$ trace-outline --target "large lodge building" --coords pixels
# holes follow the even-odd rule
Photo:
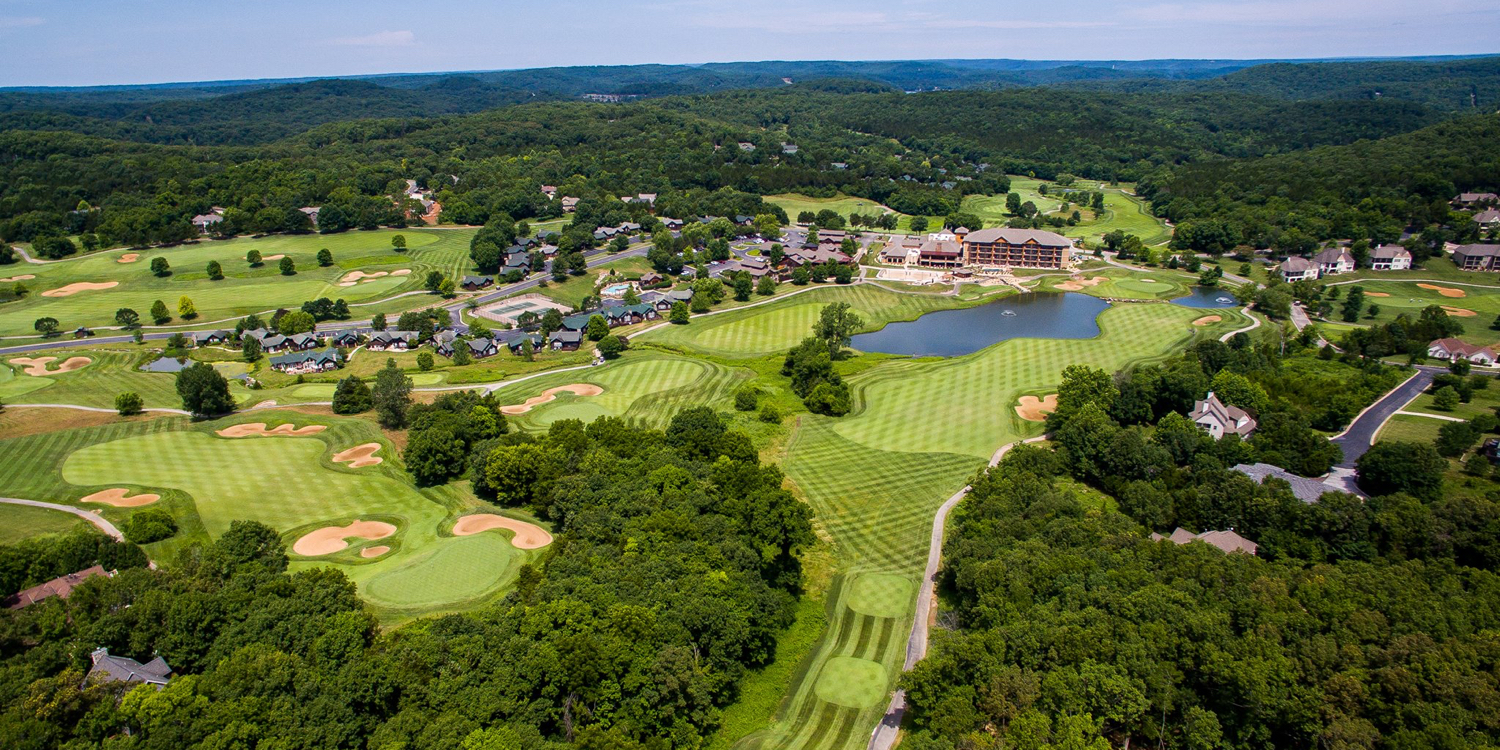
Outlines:
[[[1041,230],[1003,228],[983,229],[971,232],[964,228],[958,228],[951,233],[933,234],[924,241],[913,238],[895,241],[881,254],[886,261],[922,267],[947,269],[968,267],[977,269],[1038,268],[1058,269],[1066,266],[1073,244],[1071,240],[1055,233]]]

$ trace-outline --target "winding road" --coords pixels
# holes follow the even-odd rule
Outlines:
[[[119,542],[125,541],[123,533],[109,521],[94,513],[77,507],[45,502],[13,498],[0,497],[0,503],[34,507],[66,512],[77,516],[92,524]]]

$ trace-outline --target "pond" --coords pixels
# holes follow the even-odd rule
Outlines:
[[[1096,318],[1110,303],[1088,295],[1072,293],[1029,293],[970,308],[939,311],[926,314],[913,321],[892,323],[878,331],[855,335],[851,343],[856,350],[918,356],[961,356],[1012,338],[1082,339],[1097,336],[1100,332]]]
[[[177,373],[184,369],[193,363],[191,359],[180,359],[167,357],[163,357],[152,361],[142,366],[141,369],[148,372],[165,373]]]
[[[1230,291],[1211,287],[1194,286],[1188,296],[1172,299],[1171,303],[1193,308],[1224,308],[1237,307],[1241,305]]]

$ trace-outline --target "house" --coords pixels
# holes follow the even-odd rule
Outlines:
[[[264,328],[247,330],[242,333],[242,339],[253,339],[259,343],[262,351],[266,353],[275,353],[285,350],[288,346],[287,337],[281,335]]]
[[[1313,257],[1313,262],[1318,266],[1318,273],[1320,277],[1351,272],[1355,269],[1355,262],[1353,256],[1345,247],[1334,247],[1323,250]]]
[[[670,230],[680,230],[683,226],[683,221],[679,219],[669,218],[665,218],[661,220],[664,227]]]
[[[690,288],[685,289],[671,291],[666,294],[666,298],[672,302],[680,301],[686,303],[691,303],[694,296],[694,290]]]
[[[498,353],[498,345],[493,338],[485,337],[472,338],[465,342],[468,347],[473,358],[478,359],[489,357]]]
[[[539,334],[523,334],[510,339],[506,342],[506,346],[510,349],[513,354],[520,354],[524,348],[525,342],[530,341],[533,351],[538,351],[543,348],[544,340]]]
[[[848,164],[844,162],[832,162],[831,165],[834,169],[839,170],[845,170],[848,168]]]
[[[454,351],[454,345],[457,339],[457,334],[450,331],[435,333],[430,341],[436,353],[442,356],[452,358]]]
[[[314,332],[294,334],[284,337],[285,348],[294,351],[307,351],[316,348],[321,345],[321,338]]]
[[[548,185],[542,185],[541,188],[542,193],[550,200],[555,199],[558,188],[556,186]]]
[[[1268,479],[1276,479],[1287,483],[1295,497],[1307,504],[1316,503],[1325,492],[1341,492],[1346,491],[1341,487],[1326,483],[1321,480],[1299,476],[1274,465],[1264,463],[1238,464],[1233,469],[1262,484]]]
[[[91,653],[92,664],[86,679],[101,682],[114,682],[128,684],[141,683],[148,684],[160,689],[167,684],[172,670],[162,657],[157,656],[145,664],[129,658],[109,655],[107,648],[101,647]]]
[[[1316,279],[1318,275],[1318,265],[1312,261],[1299,257],[1289,257],[1280,264],[1280,272],[1285,282],[1290,283],[1298,281]]]
[[[1180,546],[1199,541],[1206,543],[1217,548],[1226,553],[1244,552],[1254,556],[1258,548],[1257,544],[1245,539],[1232,530],[1218,531],[1210,531],[1194,534],[1178,526],[1170,536],[1164,536],[1158,533],[1153,533],[1150,537],[1152,541],[1169,541]]]
[[[748,215],[735,215],[733,218],[734,224],[742,226],[747,226],[753,223],[755,217]]]
[[[1466,360],[1473,364],[1488,366],[1494,365],[1496,361],[1496,353],[1492,348],[1472,345],[1455,338],[1444,338],[1430,342],[1428,350],[1428,356],[1439,360]]]
[[[504,256],[504,263],[503,268],[505,272],[515,271],[519,271],[524,274],[530,267],[530,261],[529,256],[525,251],[513,252]]]
[[[489,276],[478,276],[466,275],[461,278],[460,287],[467,291],[477,291],[488,287],[494,285],[494,279]]]
[[[618,230],[612,227],[598,227],[592,235],[595,240],[607,240],[613,238],[618,232]]]
[[[632,234],[640,232],[643,227],[638,223],[626,221],[622,223],[615,228],[618,234]]]
[[[584,312],[566,316],[562,319],[562,326],[563,330],[580,331],[585,330],[590,319],[597,313],[593,312]]]
[[[200,232],[206,234],[217,224],[224,220],[222,215],[211,213],[209,214],[197,215],[192,218],[192,224],[199,229]]]
[[[660,274],[653,272],[647,272],[641,276],[639,282],[641,286],[646,287],[654,286],[663,282],[663,278]]]
[[[1257,422],[1242,409],[1222,403],[1211,390],[1205,399],[1197,401],[1193,410],[1189,415],[1189,419],[1207,431],[1215,441],[1227,434],[1234,434],[1244,438],[1249,436],[1257,427]]]
[[[992,228],[969,232],[959,240],[964,250],[965,265],[976,266],[1040,268],[1063,268],[1067,263],[1073,244],[1071,240],[1055,233],[1041,230],[998,228]]]
[[[1412,265],[1412,256],[1409,250],[1399,245],[1379,245],[1370,254],[1372,270],[1409,270]]]
[[[637,305],[619,306],[607,308],[602,312],[608,325],[614,327],[638,323],[658,318],[658,313],[653,305],[643,303]]]
[[[570,213],[576,211],[576,207],[579,199],[575,197],[569,197],[565,196],[561,200],[562,207],[565,212]]]
[[[1500,203],[1500,195],[1493,193],[1462,193],[1453,199],[1452,204],[1456,207],[1466,209],[1481,205]]]
[[[271,358],[270,363],[271,369],[283,373],[296,375],[331,371],[339,368],[341,362],[339,350],[330,348],[320,351],[301,351],[289,353]]]
[[[548,337],[549,345],[552,349],[569,351],[576,350],[580,347],[582,340],[582,332],[578,330],[570,330],[562,329],[551,333]]]
[[[70,573],[21,591],[7,598],[3,603],[7,609],[18,610],[52,597],[67,599],[75,588],[88,579],[96,577],[112,577],[113,573],[107,572],[99,564],[80,571]]]
[[[196,347],[224,344],[230,337],[230,332],[226,330],[215,330],[213,331],[193,332],[190,337]]]
[[[916,262],[917,258],[915,254],[920,248],[922,242],[914,237],[892,237],[888,244],[880,251],[879,258],[881,262],[897,265],[902,265]]]
[[[929,268],[957,268],[964,265],[964,252],[962,244],[953,240],[928,240],[920,245],[917,252],[917,265]]]
[[[817,232],[817,238],[818,244],[841,244],[848,235],[845,231],[839,230],[830,230],[824,229]]]
[[[1452,259],[1456,266],[1463,270],[1474,270],[1489,271],[1500,270],[1500,244],[1469,244],[1460,246],[1452,250]]]
[[[320,207],[302,207],[302,208],[297,209],[308,217],[312,226],[317,227],[318,223],[318,219],[320,211]]]
[[[332,339],[332,345],[337,347],[346,348],[352,348],[358,346],[360,339],[359,334],[353,330],[345,330],[336,334]]]
[[[372,351],[407,351],[415,345],[419,334],[413,331],[376,331],[370,337],[367,348]]]
[[[1480,224],[1484,229],[1492,228],[1500,225],[1500,209],[1490,208],[1475,214],[1472,218],[1473,221]]]
[[[741,150],[747,152],[755,151],[756,147],[754,143],[748,142],[738,142],[737,146]]]
[[[783,154],[789,155],[798,153],[799,149],[797,144],[782,142],[781,145]]]

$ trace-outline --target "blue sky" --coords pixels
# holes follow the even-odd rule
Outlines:
[[[561,65],[673,63],[784,59],[841,59],[858,60],[960,58],[1099,59],[1383,56],[1500,53],[1500,0],[1073,0],[1066,2],[951,0],[821,0],[816,2],[689,0],[528,0],[434,2],[375,0],[355,2],[252,0],[230,4],[201,0],[0,0],[0,86],[113,84],[537,67]]]

